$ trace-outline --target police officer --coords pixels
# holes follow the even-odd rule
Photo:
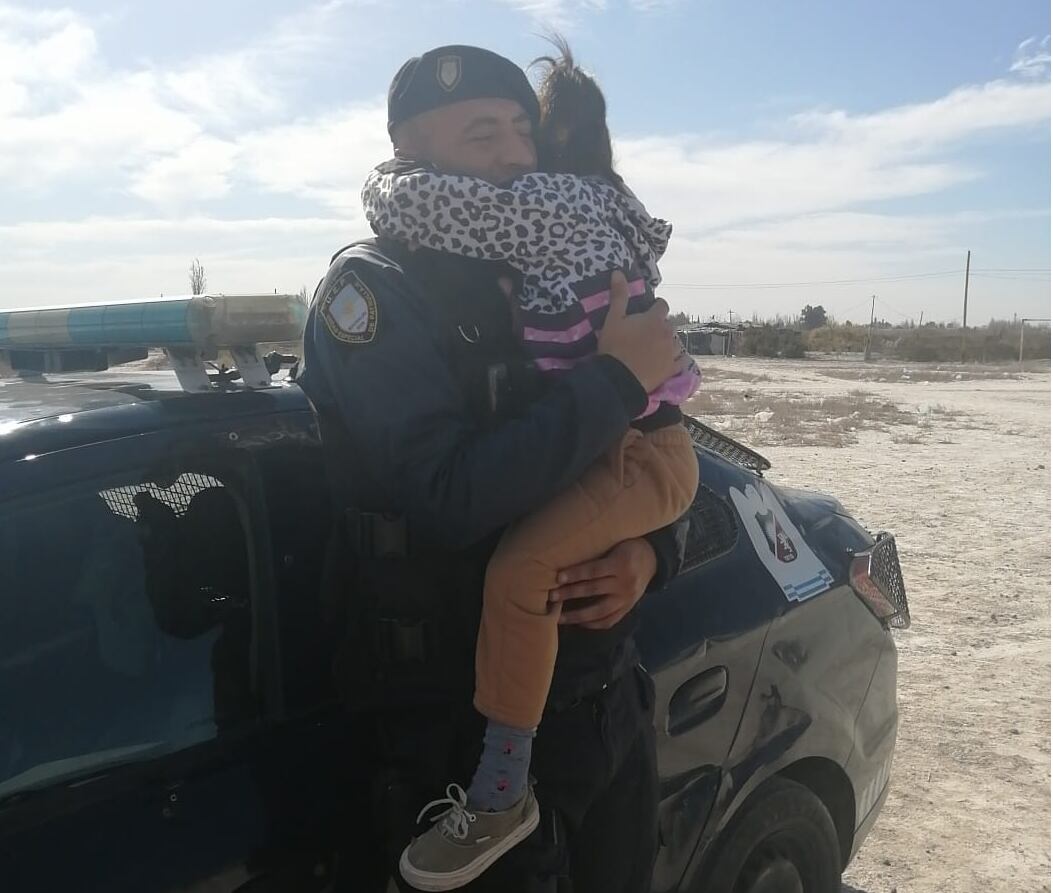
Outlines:
[[[378,814],[391,867],[413,830],[414,811],[451,781],[466,782],[478,756],[483,722],[471,708],[474,651],[486,562],[504,527],[546,503],[619,439],[647,402],[642,381],[661,381],[673,372],[677,346],[661,300],[648,313],[609,319],[600,337],[600,354],[556,379],[541,380],[530,368],[517,341],[507,295],[515,280],[511,269],[377,238],[356,243],[338,252],[314,296],[305,335],[305,360],[300,379],[317,412],[338,514],[328,577],[342,607],[345,634],[337,661],[337,681],[349,706],[374,729]],[[656,846],[657,783],[653,728],[653,687],[638,663],[631,611],[648,587],[655,588],[677,571],[682,553],[682,525],[619,545],[607,556],[566,571],[565,584],[552,598],[564,602],[558,661],[546,712],[538,731],[531,764],[543,818],[537,832],[470,886],[470,890],[520,891],[562,888],[571,880],[576,893],[643,893],[648,887]],[[447,45],[407,61],[393,79],[388,100],[389,130],[396,153],[500,184],[536,168],[537,99],[523,72],[507,59],[480,48]],[[373,843],[360,840],[348,858],[365,860]]]

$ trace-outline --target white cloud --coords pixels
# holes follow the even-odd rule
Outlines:
[[[56,111],[38,115],[11,116],[0,122],[0,175],[4,175],[7,187],[43,190],[57,187],[72,174],[88,175],[97,181],[118,182],[160,153],[172,147],[189,144],[201,133],[200,128],[192,118],[156,102],[156,78],[144,71],[120,80],[114,79],[98,83]]]
[[[176,209],[199,202],[224,197],[230,190],[230,175],[235,166],[238,150],[234,143],[208,136],[201,136],[185,146],[179,154],[166,155],[149,162],[132,177],[130,190],[133,194],[165,209]]]
[[[45,242],[61,242],[94,248],[116,242],[133,245],[159,239],[199,238],[204,240],[231,239],[251,240],[267,234],[283,238],[303,235],[312,236],[346,227],[346,220],[339,218],[314,217],[304,218],[222,218],[195,216],[176,218],[95,217],[79,220],[31,222],[0,226],[0,241],[6,246],[35,246]]]
[[[1050,119],[1050,84],[994,81],[982,85],[962,87],[935,101],[902,106],[875,113],[853,116],[841,111],[808,113],[796,116],[793,120],[805,130],[815,130],[820,136],[876,146],[881,149],[905,152],[931,150],[966,138],[982,131],[1038,123]]]
[[[790,219],[756,232],[753,227],[715,233],[702,238],[674,239],[663,263],[664,282],[659,290],[674,309],[707,318],[715,314],[726,320],[728,309],[748,318],[756,310],[762,317],[795,310],[809,303],[819,303],[838,318],[859,321],[869,316],[871,294],[879,296],[878,314],[892,320],[918,316],[924,310],[926,319],[949,319],[960,313],[965,259],[963,231],[950,221],[919,223],[906,217],[862,221],[838,214],[822,221]],[[1048,315],[1049,279],[1003,281],[974,275],[970,284],[970,319],[984,321],[992,317]],[[896,239],[892,232],[897,227],[922,239],[919,243]],[[746,288],[747,283],[814,283],[818,280],[830,283]],[[845,232],[834,239],[826,229],[842,226]],[[947,271],[949,275],[887,278]],[[709,284],[705,289],[683,287],[692,283]],[[811,230],[818,238],[812,242],[806,237]],[[984,264],[1000,265],[991,259]]]
[[[556,27],[568,27],[574,23],[584,14],[604,12],[608,5],[608,0],[500,0],[506,5],[528,15],[540,23]]]
[[[229,132],[252,130],[287,116],[286,102],[294,84],[308,75],[310,61],[337,38],[332,22],[349,4],[343,0],[314,6],[279,20],[260,37],[227,53],[192,58],[171,70],[144,64],[130,71],[113,68],[101,57],[91,21],[69,11],[33,11],[7,6],[0,7],[0,173],[7,188],[36,193],[57,190],[74,177],[88,178],[103,191],[126,190],[139,197],[168,206],[175,194],[178,175],[192,175],[191,187],[182,194],[213,198],[229,190],[230,156],[215,142]],[[206,168],[201,174],[191,170],[200,163]]]
[[[53,28],[77,20],[77,15],[70,9],[37,9],[3,3],[0,6],[0,26],[16,26],[22,28]]]
[[[638,11],[646,13],[668,9],[679,4],[682,0],[629,0],[630,6]]]
[[[162,96],[177,106],[192,111],[202,122],[225,126],[280,114],[287,110],[286,102],[292,85],[305,79],[309,61],[340,40],[334,22],[352,3],[348,0],[329,0],[280,19],[261,37],[247,45],[224,53],[215,53],[196,59],[162,76]]]
[[[0,117],[29,109],[31,99],[37,99],[40,105],[69,94],[72,83],[88,71],[96,52],[95,36],[93,31],[68,13],[49,15],[42,13],[37,14],[8,7],[0,7]]]
[[[243,173],[267,191],[288,194],[314,201],[353,219],[362,221],[360,190],[370,169],[392,154],[386,128],[386,105],[380,101],[369,104],[352,105],[322,117],[264,129],[239,140]]]
[[[1036,37],[1031,37],[1021,42],[1017,48],[1012,66],[1010,70],[1028,78],[1048,78],[1051,63],[1050,44],[1050,34],[1040,40]]]
[[[56,265],[53,260],[6,263],[0,260],[0,281],[16,279],[22,284],[16,295],[6,291],[0,294],[0,309],[60,305],[64,303],[138,299],[166,295],[180,295],[188,293],[188,267],[197,255],[206,270],[210,289],[227,293],[295,293],[304,285],[311,292],[325,271],[329,257],[323,252],[298,252],[277,242],[266,242],[270,254],[252,255],[246,253],[212,254],[177,253],[174,249],[137,254],[133,265],[126,258],[111,254]]]
[[[719,238],[744,244],[763,243],[791,248],[849,249],[863,247],[908,247],[912,250],[927,249],[935,246],[946,247],[949,233],[957,228],[962,221],[954,217],[911,215],[895,215],[848,211],[811,214],[774,221],[757,223],[744,227],[730,227],[721,231]]]
[[[212,289],[229,292],[296,291],[305,284],[310,290],[324,273],[332,250],[368,234],[365,229],[338,217],[239,219],[192,216],[178,219],[93,217],[74,221],[25,223],[0,227],[0,307],[45,305],[73,301],[120,299],[184,293],[187,289],[187,267],[195,256],[205,266]]]
[[[605,12],[611,5],[609,0],[501,0],[502,3],[530,16],[540,22],[559,27],[566,27],[574,24],[587,15]],[[637,12],[650,13],[669,8],[679,4],[682,0],[626,0],[626,5]]]
[[[843,111],[813,112],[796,116],[784,126],[786,139],[726,144],[692,136],[627,138],[617,144],[621,172],[656,213],[673,219],[680,234],[702,232],[741,221],[777,218],[852,207],[862,203],[934,193],[979,177],[982,173],[953,160],[952,151],[977,133],[1001,129],[1007,131],[1049,120],[1049,84],[997,82],[959,89],[937,100],[856,116]]]
[[[711,146],[691,137],[618,141],[619,170],[653,212],[673,220],[677,234],[704,232],[740,221],[797,215],[851,206],[864,202],[934,192],[975,176],[970,171],[948,162],[923,164],[888,158],[854,146],[839,146],[826,141],[804,144],[757,142],[731,146]]]

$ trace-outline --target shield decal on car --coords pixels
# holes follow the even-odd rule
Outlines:
[[[461,57],[456,55],[447,55],[439,58],[437,65],[437,79],[441,87],[448,92],[452,92],[460,82],[462,75],[462,68]]]

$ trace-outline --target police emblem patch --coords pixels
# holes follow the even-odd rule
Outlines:
[[[462,64],[461,57],[456,55],[447,55],[439,58],[437,62],[437,81],[446,92],[452,92],[461,81],[462,73]]]
[[[822,561],[812,550],[803,536],[786,514],[782,506],[764,484],[748,484],[741,490],[734,487],[729,488],[729,496],[742,521],[756,554],[789,601],[801,602],[831,588],[834,579]]]
[[[334,338],[345,343],[362,344],[373,342],[376,334],[378,319],[377,303],[372,292],[355,273],[349,271],[335,283],[323,301],[322,315],[327,327]]]

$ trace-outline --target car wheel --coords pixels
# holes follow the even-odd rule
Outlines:
[[[775,778],[766,783],[749,798],[715,845],[714,860],[702,888],[707,893],[838,893],[840,889],[841,862],[838,836],[830,814],[820,799],[805,786],[782,778]]]

